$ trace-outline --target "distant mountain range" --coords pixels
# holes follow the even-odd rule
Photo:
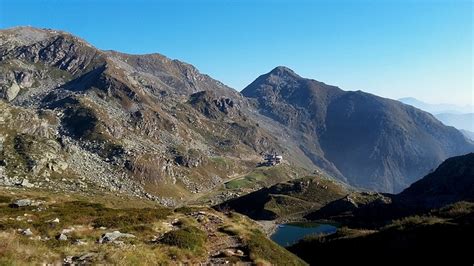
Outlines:
[[[451,104],[435,104],[427,103],[412,97],[404,97],[406,98],[401,98],[397,100],[399,101],[408,104],[423,110],[431,113],[435,115],[437,114],[444,113],[451,113],[456,114],[469,113],[473,113],[474,111],[474,106],[472,105],[468,105],[462,106]]]
[[[474,113],[459,114],[447,113],[441,113],[436,115],[436,119],[437,118],[445,124],[451,126],[453,126],[461,130],[465,130],[467,131],[474,132]]]
[[[175,205],[201,194],[219,189],[225,181],[253,170],[265,153],[280,153],[288,165],[286,176],[295,177],[318,169],[353,186],[387,192],[400,192],[446,158],[474,151],[474,145],[466,140],[458,130],[445,126],[429,114],[407,105],[360,91],[353,92],[301,77],[286,67],[278,67],[259,77],[240,93],[201,73],[192,65],[157,54],[135,55],[99,50],[80,38],[60,31],[21,27],[0,31],[0,76],[1,114],[0,184],[14,185],[23,183],[48,188],[66,188],[72,191],[83,189],[79,182],[70,184],[68,180],[80,180],[91,187],[116,191],[153,199],[168,205]],[[44,182],[45,178],[54,180],[54,184]]]
[[[461,129],[460,128],[460,132],[464,134],[464,136],[472,141],[474,141],[474,132]]]
[[[411,97],[398,99],[403,103],[408,104],[425,111],[432,113],[435,117],[446,125],[455,127],[461,131],[468,139],[474,141],[474,106],[470,105],[463,106],[459,106],[450,104],[432,104],[426,103]]]

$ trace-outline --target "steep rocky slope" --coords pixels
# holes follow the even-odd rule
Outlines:
[[[2,148],[1,183],[9,185],[21,184],[24,180],[41,187],[54,178],[57,183],[73,182],[78,179],[108,190],[120,191],[158,200],[169,205],[176,204],[196,193],[206,192],[222,184],[229,177],[248,172],[260,161],[262,152],[276,151],[288,154],[291,163],[313,166],[309,160],[305,162],[303,152],[279,139],[284,133],[270,120],[261,117],[239,93],[206,75],[201,74],[191,65],[156,54],[146,55],[129,55],[117,52],[98,50],[83,40],[67,33],[58,31],[22,27],[0,31],[0,93],[3,97],[1,117],[2,129]]]
[[[288,68],[278,67],[270,72],[259,77],[242,91],[243,95],[254,99],[261,113],[292,129],[299,141],[300,146],[315,164],[352,185],[384,192],[399,192],[448,157],[466,153],[474,150],[474,145],[466,141],[462,134],[454,128],[445,126],[430,114],[398,102],[359,91],[346,91],[314,80],[302,78]]]

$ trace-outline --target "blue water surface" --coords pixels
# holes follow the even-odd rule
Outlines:
[[[274,234],[272,234],[270,238],[275,242],[284,247],[294,244],[299,240],[303,238],[308,235],[321,234],[331,234],[336,232],[337,227],[329,224],[306,223],[302,224],[280,224]]]

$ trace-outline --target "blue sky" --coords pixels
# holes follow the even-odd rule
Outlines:
[[[439,103],[472,104],[474,100],[473,85],[473,2],[457,0],[432,1],[426,0],[335,0],[331,1],[265,0],[173,0],[164,1],[36,0],[0,0],[0,28],[27,25],[65,30],[80,36],[99,48],[139,54],[157,52],[192,64],[213,77],[238,90],[242,89],[259,75],[267,72],[277,65],[286,65],[301,75],[335,85],[347,90],[362,90],[390,98],[412,96],[428,102]]]

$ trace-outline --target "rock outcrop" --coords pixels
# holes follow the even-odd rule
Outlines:
[[[120,238],[135,238],[135,236],[131,234],[123,233],[122,233],[119,231],[116,231],[112,232],[106,233],[99,239],[99,243],[102,244],[115,241],[116,240]]]
[[[3,89],[5,92],[5,96],[6,100],[10,102],[15,99],[19,92],[20,92],[20,88],[16,82],[14,82],[8,87]]]

